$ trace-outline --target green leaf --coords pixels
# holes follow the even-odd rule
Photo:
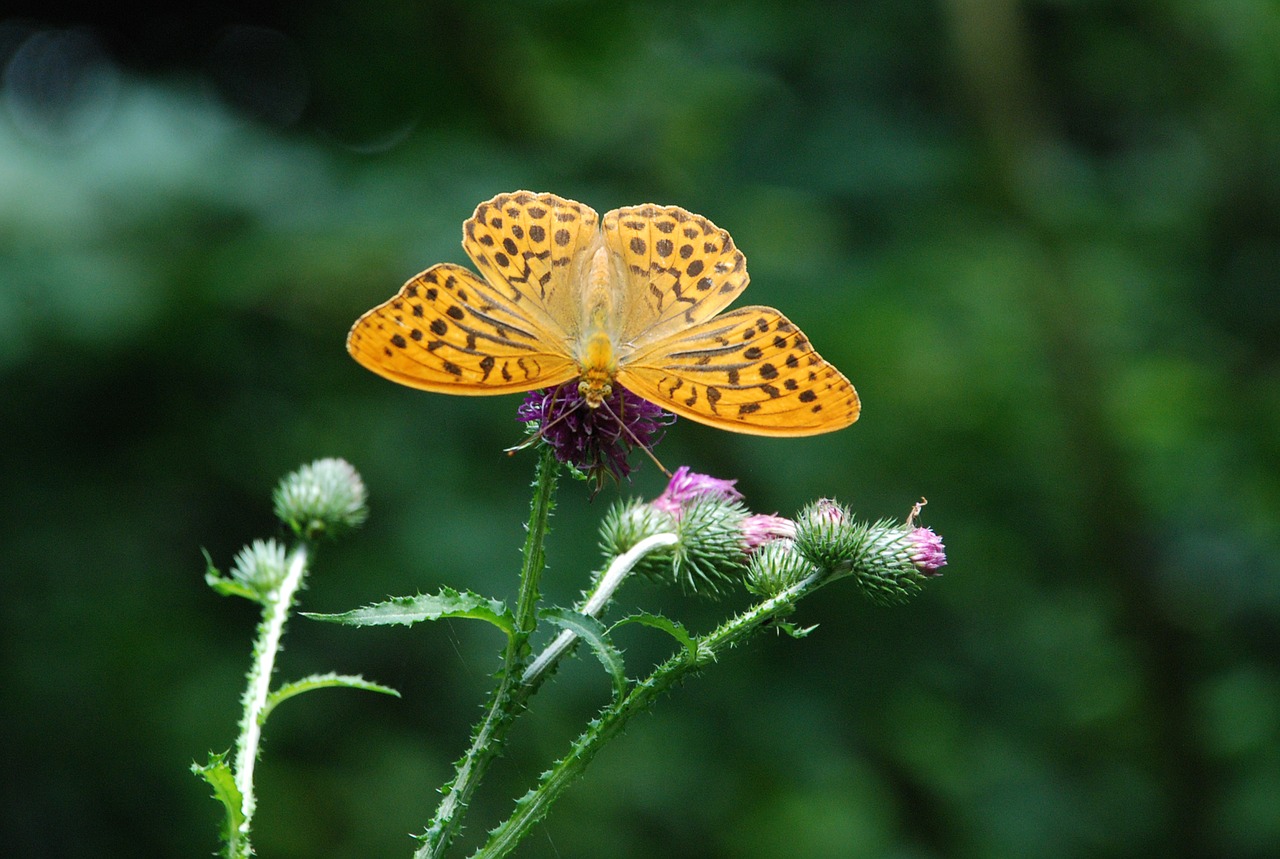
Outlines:
[[[365,690],[400,697],[400,693],[393,688],[368,681],[357,675],[341,675],[334,673],[319,675],[312,675],[286,684],[269,694],[258,719],[259,725],[265,724],[268,715],[278,704],[296,695],[317,689],[339,687]]]
[[[543,611],[540,616],[554,625],[567,629],[588,643],[612,678],[616,698],[620,699],[625,695],[627,683],[621,653],[608,638],[607,630],[598,619],[569,609],[552,607]]]
[[[207,550],[201,549],[207,564],[205,576],[206,584],[218,594],[224,596],[239,596],[261,604],[262,598],[258,592],[238,581],[224,577],[220,571],[215,567]]]
[[[402,624],[407,626],[418,622],[459,617],[480,619],[490,622],[510,637],[514,631],[514,621],[509,611],[501,601],[486,598],[470,592],[461,592],[445,587],[439,593],[395,598],[346,612],[333,614],[301,613],[313,619],[355,626],[366,626]]]
[[[225,812],[223,839],[228,849],[228,855],[232,856],[239,855],[239,846],[244,818],[242,812],[242,796],[235,783],[234,776],[230,767],[226,762],[226,754],[210,753],[209,764],[203,765],[192,763],[191,771],[202,778],[213,790],[213,797],[223,805]]]
[[[660,615],[645,613],[638,613],[621,619],[615,623],[611,629],[616,629],[626,624],[635,623],[662,630],[668,633],[686,648],[691,659],[697,657],[697,643],[683,625],[678,622]]]

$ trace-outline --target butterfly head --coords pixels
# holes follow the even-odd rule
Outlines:
[[[578,390],[588,407],[594,409],[599,408],[606,398],[612,395],[613,387],[609,379],[601,380],[584,377],[579,383]]]

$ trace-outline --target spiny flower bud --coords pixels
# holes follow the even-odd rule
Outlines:
[[[601,523],[600,544],[602,552],[610,558],[624,554],[645,538],[661,533],[671,533],[677,531],[677,523],[672,515],[638,499],[627,502],[614,503]],[[651,578],[659,579],[670,576],[671,554],[668,550],[650,553],[640,560],[635,570]]]
[[[648,506],[669,515],[676,521],[679,540],[670,550],[670,565],[668,576],[690,591],[717,594],[725,584],[738,578],[742,574],[747,554],[768,540],[778,536],[790,536],[789,521],[771,516],[752,516],[741,502],[743,496],[735,487],[736,481],[717,478],[691,471],[687,466],[681,466],[674,472],[664,492]]]
[[[719,498],[713,495],[704,495],[683,506],[678,525],[679,540],[672,548],[671,575],[688,591],[719,595],[724,585],[741,577],[746,557],[742,527],[750,512],[741,502]]]
[[[796,549],[793,541],[786,538],[778,538],[767,541],[751,554],[744,583],[749,591],[765,598],[775,596],[813,573],[813,568]]]
[[[866,594],[874,601],[881,604],[903,603],[920,592],[925,582],[939,574],[938,569],[946,563],[942,541],[931,529],[905,527],[887,522],[880,522],[865,530],[863,543],[853,562],[851,571]]]
[[[362,524],[367,516],[367,496],[365,486],[358,472],[345,459],[325,458],[302,467],[284,478],[273,493],[274,509],[277,517],[303,539],[315,539],[321,536],[334,536]]]
[[[684,466],[676,471],[664,492],[651,503],[634,501],[624,505],[615,505],[602,523],[601,544],[607,556],[616,556],[628,550],[642,539],[658,532],[673,532],[679,537],[675,545],[650,553],[637,564],[636,570],[658,582],[678,582],[688,591],[717,594],[725,583],[741,576],[748,549],[748,540],[743,525],[750,517],[731,481],[694,473]],[[756,530],[761,534],[767,529],[762,523]]]
[[[796,518],[796,533],[795,538],[797,550],[815,567],[828,572],[852,560],[865,533],[863,529],[856,525],[848,508],[831,499],[820,499],[806,507]]]
[[[231,573],[233,579],[255,593],[265,596],[277,588],[284,579],[287,571],[286,548],[274,540],[270,539],[265,541],[256,540],[250,545],[243,548],[235,557]]]

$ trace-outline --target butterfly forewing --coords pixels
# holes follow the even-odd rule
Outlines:
[[[618,377],[620,385],[682,416],[723,429],[752,434],[780,436],[810,435],[840,429],[856,421],[860,411],[859,397],[847,379],[812,348],[804,334],[777,310],[765,307],[746,307],[722,314],[668,339],[644,357],[623,366]]]
[[[395,297],[365,313],[354,325],[347,339],[348,351],[359,363],[382,376],[405,385],[438,392],[477,395],[522,391],[562,383],[577,375],[577,366],[563,347],[563,340],[549,342],[547,335],[514,313],[510,301],[496,289],[460,266],[439,263],[407,282]]]
[[[571,340],[576,336],[580,318],[581,292],[590,256],[599,245],[598,213],[579,203],[553,195],[522,191],[499,195],[478,206],[473,216],[464,223],[463,247],[476,264],[480,273],[509,301],[511,313],[539,329],[549,340]]]
[[[745,260],[727,232],[702,217],[678,207],[649,205],[617,209],[605,214],[601,225],[605,244],[615,261],[615,270],[622,279],[623,313],[621,340],[623,351],[632,345],[640,353],[654,343],[684,331],[689,326],[708,319],[728,305],[748,285]]]

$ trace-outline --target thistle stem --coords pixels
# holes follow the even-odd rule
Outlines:
[[[305,545],[300,545],[293,552],[288,562],[286,574],[277,590],[270,594],[264,605],[253,652],[254,658],[243,699],[243,712],[236,747],[234,778],[242,799],[241,806],[243,821],[232,840],[232,855],[238,857],[252,856],[249,835],[256,804],[254,789],[254,772],[261,740],[261,717],[268,698],[274,665],[290,610],[307,570],[308,554]]]
[[[597,584],[591,595],[579,609],[581,613],[594,617],[598,616],[626,577],[645,554],[660,548],[673,545],[680,539],[676,533],[666,532],[647,536],[625,553],[615,558]],[[557,662],[575,641],[578,635],[567,628],[531,663],[525,672],[522,681],[526,686],[536,687],[545,671]]]
[[[633,716],[647,709],[665,692],[688,675],[715,661],[726,652],[759,631],[765,622],[789,613],[799,599],[831,580],[824,573],[816,572],[775,596],[761,602],[727,621],[715,630],[697,639],[696,657],[683,650],[660,665],[644,680],[635,685],[629,694],[607,707],[575,741],[567,755],[546,772],[538,786],[518,802],[514,814],[493,830],[487,843],[472,855],[472,859],[499,859],[509,853],[547,812],[552,804],[583,771],[603,745],[619,733]]]
[[[455,776],[446,787],[433,819],[421,838],[422,844],[414,855],[415,859],[440,859],[461,829],[462,816],[488,767],[501,751],[507,731],[530,694],[521,681],[529,654],[528,640],[535,627],[540,578],[546,565],[545,546],[557,483],[559,466],[550,447],[543,444],[537,467],[515,613],[514,631],[508,640],[498,686],[492,694],[484,716],[474,730],[471,745],[457,765]]]

